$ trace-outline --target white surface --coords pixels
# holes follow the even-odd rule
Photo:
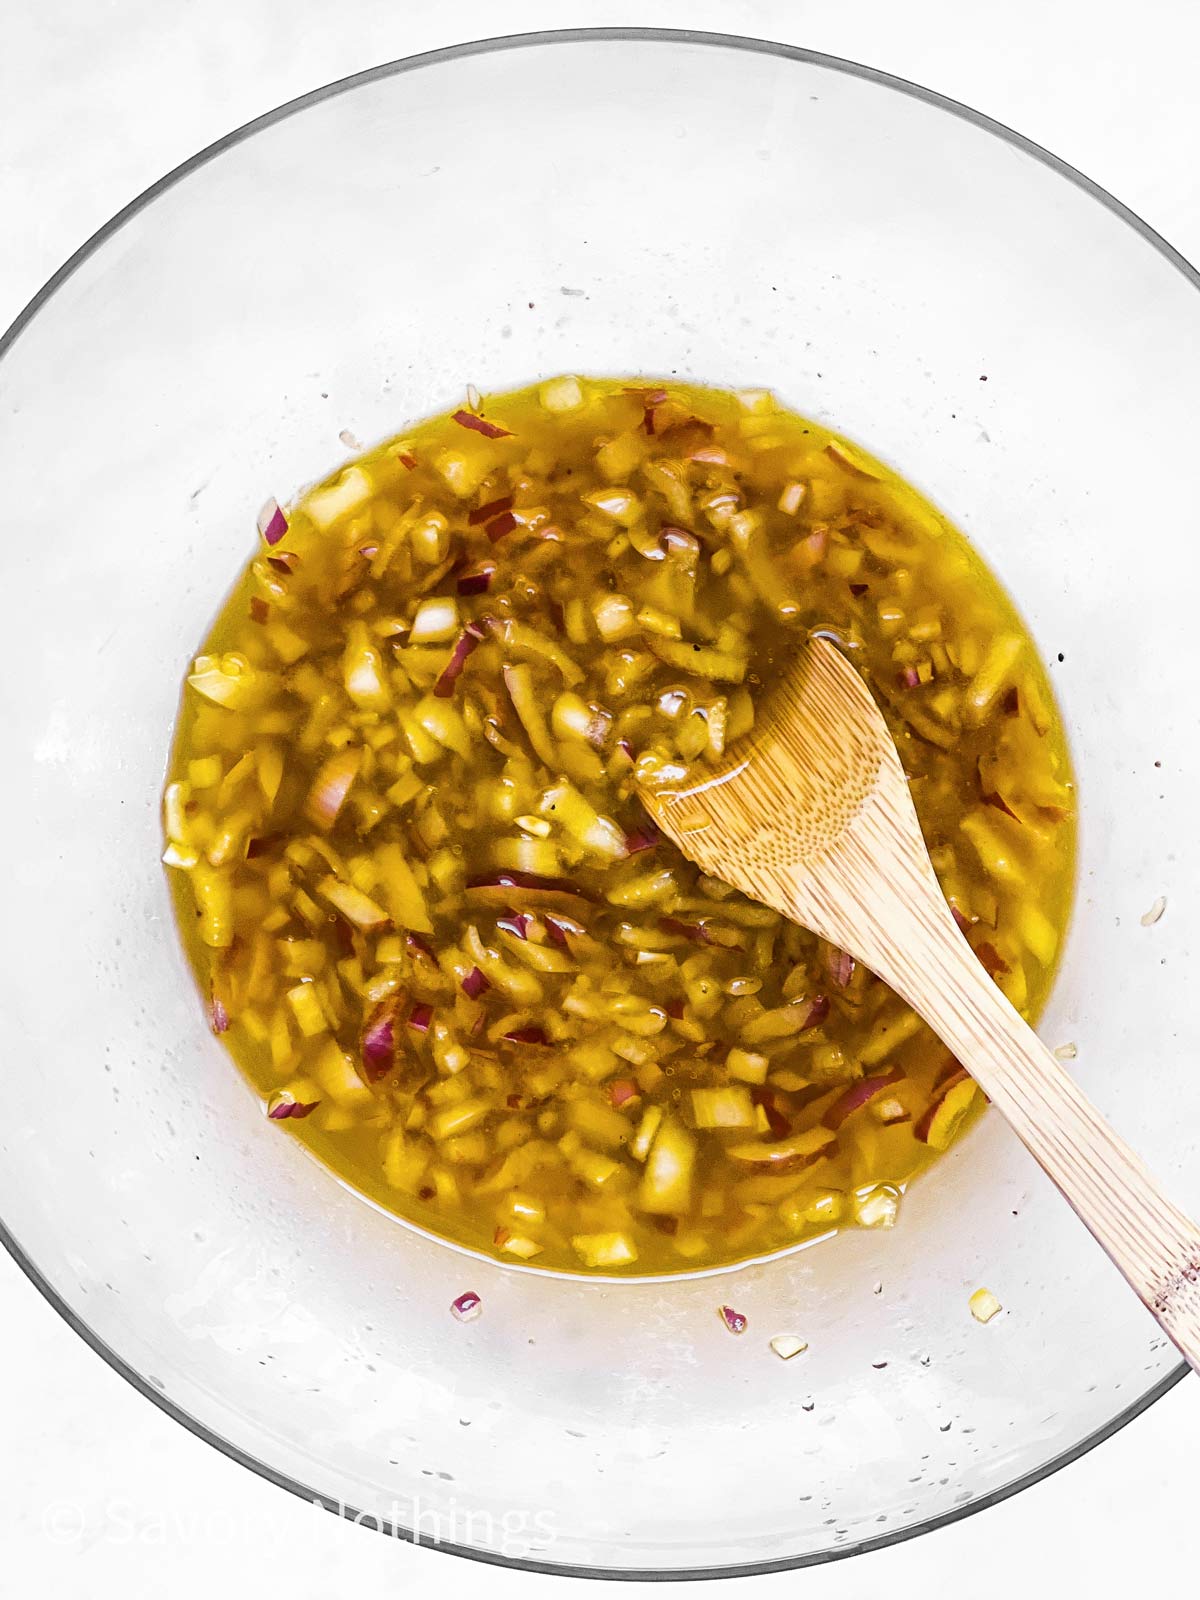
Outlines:
[[[81,241],[146,184],[236,124],[310,87],[378,62],[463,38],[544,27],[612,23],[683,25],[786,39],[881,66],[975,105],[1045,144],[1121,197],[1193,259],[1200,259],[1200,170],[1195,162],[1194,66],[1200,17],[1185,1],[1142,3],[1133,28],[1126,8],[1096,0],[1089,8],[1015,0],[986,14],[953,0],[837,5],[767,0],[688,0],[688,4],[517,0],[502,8],[467,0],[422,17],[392,0],[289,0],[211,0],[203,7],[153,0],[45,0],[39,11],[0,0],[4,47],[0,55],[0,328]],[[456,1593],[494,1597],[567,1586],[398,1546],[305,1506],[198,1443],[119,1380],[57,1319],[6,1258],[0,1259],[0,1362],[8,1383],[0,1407],[0,1594],[58,1597],[251,1595],[267,1585],[298,1600],[352,1593],[373,1600],[419,1582],[454,1584]],[[803,1586],[817,1600],[887,1592],[896,1599],[966,1583],[973,1600],[1071,1587],[1105,1599],[1164,1576],[1177,1529],[1189,1527],[1191,1472],[1169,1468],[1168,1455],[1193,1459],[1200,1436],[1200,1388],[1191,1379],[1114,1440],[1061,1475],[976,1518],[871,1556],[805,1573],[750,1580],[760,1594]],[[964,20],[976,11],[979,35],[964,37]]]

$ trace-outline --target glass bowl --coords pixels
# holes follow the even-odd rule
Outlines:
[[[729,385],[764,385],[897,464],[964,528],[1009,585],[1053,669],[1079,769],[1082,821],[1078,911],[1043,1036],[1079,1049],[1071,1069],[1184,1205],[1199,1208],[1200,1016],[1186,980],[1200,925],[1195,834],[1199,554],[1181,481],[1200,407],[1200,301],[1193,272],[1141,223],[1069,168],[982,117],[884,75],[774,44],[680,33],[596,31],[488,41],[389,65],[294,101],[205,151],[128,207],[57,274],[0,344],[0,476],[8,526],[0,561],[5,916],[0,934],[0,1043],[7,1081],[0,1131],[0,1212],[9,1249],[65,1317],[126,1377],[193,1430],[278,1483],[365,1522],[476,1556],[580,1573],[673,1576],[761,1570],[862,1551],[982,1507],[1083,1452],[1181,1376],[1177,1355],[998,1119],[987,1118],[908,1194],[895,1232],[862,1232],[723,1274],[613,1285],[504,1268],[423,1236],[367,1206],[270,1124],[205,1023],[176,938],[160,863],[159,793],[182,670],[253,542],[255,511],[336,464],[342,428],[369,442],[462,397],[561,371],[679,374]],[[967,1299],[986,1284],[1007,1310],[986,1328],[971,1320]],[[780,1332],[807,1338],[808,1352],[784,1364],[767,1347]],[[468,1288],[483,1296],[479,1320],[459,1325],[449,1303]],[[735,1339],[713,1313],[723,1301],[749,1318]],[[1140,915],[1165,893],[1167,913],[1152,927]]]

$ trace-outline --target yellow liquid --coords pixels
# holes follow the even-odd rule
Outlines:
[[[710,765],[753,722],[754,704],[811,629],[844,642],[890,720],[938,876],[980,957],[1021,1011],[1035,1017],[1049,991],[1073,893],[1073,789],[1063,730],[1042,665],[1005,591],[958,532],[894,472],[770,399],[673,384],[560,380],[486,401],[482,433],[465,412],[437,418],[369,453],[298,502],[281,543],[260,552],[215,623],[183,695],[167,794],[167,831],[182,936],[235,1059],[271,1108],[316,1107],[277,1122],[365,1195],[421,1226],[502,1258],[570,1271],[688,1271],[776,1250],[838,1226],[889,1226],[906,1183],[980,1106],[981,1098],[929,1032],[885,986],[818,940],[696,871],[666,840],[650,841],[632,781]]]

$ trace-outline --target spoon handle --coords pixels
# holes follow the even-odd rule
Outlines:
[[[899,971],[884,975],[942,1039],[999,1110],[1194,1369],[1200,1371],[1200,1229],[1168,1199],[1135,1154],[1107,1123],[1068,1073],[987,975],[937,893],[937,904],[908,908],[913,933]]]

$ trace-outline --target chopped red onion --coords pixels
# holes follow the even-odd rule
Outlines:
[[[900,1081],[904,1075],[899,1068],[894,1068],[878,1076],[862,1078],[852,1084],[836,1098],[826,1110],[822,1118],[823,1125],[832,1130],[837,1130],[849,1116],[867,1104],[885,1089]]]
[[[613,1107],[617,1109],[639,1096],[640,1092],[637,1083],[630,1079],[615,1079],[609,1083],[608,1088],[610,1101]]]
[[[868,583],[856,582],[851,582],[848,586],[852,595],[857,597],[867,592],[869,587]]]
[[[268,565],[274,570],[286,575],[291,575],[300,564],[300,558],[297,553],[290,551],[277,551],[266,558]]]
[[[249,603],[249,613],[252,621],[258,624],[264,624],[268,621],[270,613],[270,607],[267,601],[258,596],[252,596]]]
[[[967,918],[961,910],[955,905],[952,902],[950,906],[951,913],[956,925],[963,934],[967,934],[973,925],[971,919]]]
[[[803,1023],[802,1032],[818,1025],[826,1019],[830,1010],[830,1003],[827,997],[823,995],[817,995],[811,1002],[809,1011]]]
[[[276,499],[270,498],[262,508],[258,516],[257,523],[258,531],[268,545],[273,546],[279,543],[288,530],[288,523]]]
[[[419,958],[436,964],[436,958],[432,949],[423,937],[415,932],[409,931],[405,935],[406,947],[409,954]]]
[[[657,834],[649,827],[644,827],[628,834],[625,839],[625,850],[628,855],[640,853],[655,849],[659,842]]]
[[[519,520],[512,511],[505,511],[488,522],[485,527],[485,531],[490,540],[494,543],[509,534],[520,525]]]
[[[418,1003],[413,1006],[408,1018],[408,1026],[415,1031],[422,1033],[427,1032],[432,1020],[432,1007],[425,1003]]]
[[[511,511],[513,504],[513,496],[507,495],[490,501],[479,507],[470,511],[467,518],[469,526],[477,526],[486,523],[494,517],[504,512]]]
[[[998,810],[1019,823],[1021,820],[1019,816],[1008,804],[998,792],[983,793],[982,799],[984,804]]]
[[[827,953],[826,967],[831,983],[839,989],[845,989],[849,984],[853,976],[856,964],[853,957],[846,952],[832,947]]]
[[[523,941],[527,940],[527,930],[531,919],[527,914],[519,913],[511,913],[496,919],[496,926]],[[553,919],[546,918],[548,922]]]
[[[920,679],[916,667],[910,666],[904,668],[896,675],[901,686],[910,689],[915,689],[920,685]]]
[[[414,455],[408,452],[399,452],[397,456],[398,461],[407,469],[411,470],[415,469],[418,463]]]
[[[748,1325],[748,1319],[744,1314],[727,1305],[723,1304],[717,1308],[717,1314],[728,1331],[736,1335],[744,1333]]]
[[[684,1013],[684,1003],[682,999],[674,999],[665,1003],[664,1008],[668,1017],[677,1020],[682,1020]]]
[[[658,926],[663,932],[688,939],[694,942],[705,942],[704,930],[702,924],[685,922],[676,918],[668,916],[663,916],[658,918]]]
[[[211,999],[210,1012],[210,1023],[211,1031],[218,1036],[226,1032],[230,1024],[230,1019],[226,1007],[220,998],[214,994]]]
[[[465,429],[477,432],[490,439],[513,436],[510,431],[467,410],[459,409],[452,414],[452,420]]]
[[[311,1114],[319,1105],[320,1101],[308,1103],[298,1102],[288,1098],[280,1098],[272,1103],[268,1108],[267,1116],[272,1120],[283,1120],[291,1118],[302,1119]]]
[[[374,1082],[384,1077],[392,1070],[395,1060],[395,1025],[398,1003],[395,997],[390,997],[382,1002],[370,1015],[362,1037],[361,1052],[365,1075],[369,1081]]]
[[[482,1307],[481,1297],[473,1291],[468,1291],[457,1297],[451,1304],[450,1309],[455,1318],[461,1322],[473,1320],[480,1315]]]
[[[456,582],[457,594],[465,596],[488,592],[496,569],[494,563],[488,563],[470,571],[460,574]]]
[[[513,1043],[540,1046],[547,1046],[549,1042],[543,1029],[537,1026],[526,1026],[509,1031],[503,1035],[504,1039]]]
[[[481,970],[475,965],[461,980],[461,988],[468,998],[474,1000],[490,988],[489,982]]]
[[[480,640],[479,634],[469,625],[460,632],[454,646],[449,660],[434,684],[433,693],[435,697],[448,698],[453,697],[455,684],[472,652],[476,649]]]

